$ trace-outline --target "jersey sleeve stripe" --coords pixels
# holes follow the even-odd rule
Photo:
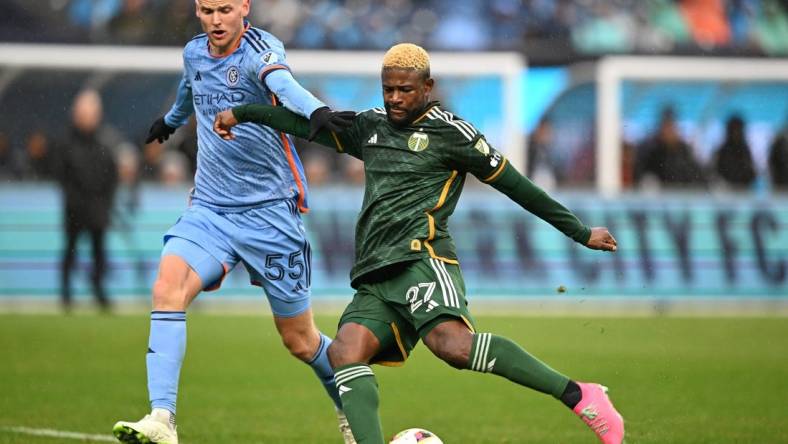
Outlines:
[[[467,130],[474,137],[477,133],[476,129],[472,125],[465,121],[461,119],[456,118],[452,113],[438,109],[438,113],[443,113],[443,115],[447,117],[448,121],[455,123],[457,125],[461,126]]]
[[[498,177],[502,172],[504,168],[508,161],[504,156],[503,161],[498,169],[492,174],[488,177],[483,180],[483,182],[488,183],[492,181]]]
[[[462,126],[464,127],[475,136],[478,133],[476,129],[469,123],[463,120],[459,119],[453,119],[457,124]]]
[[[263,52],[263,48],[259,45],[259,42],[255,42],[252,37],[249,36],[245,34],[244,33],[243,38],[255,51],[255,52],[259,53]]]
[[[262,40],[263,39],[262,35],[259,30],[253,27],[249,27],[249,30],[252,35],[258,40]]]
[[[456,122],[450,120],[443,114],[439,110],[435,109],[428,114],[428,115],[432,120],[439,119],[454,127],[466,138],[470,141],[474,140],[473,139],[473,134],[463,127],[459,126]]]
[[[200,38],[206,37],[208,35],[205,33],[201,33],[191,38],[190,40],[196,40]]]
[[[305,187],[302,181],[293,155],[294,150],[289,141],[289,140],[284,132],[280,132],[280,139],[285,152],[286,159],[297,186],[299,195],[298,198],[298,207],[300,212],[305,214],[308,213],[309,209],[306,205]],[[276,96],[272,94],[271,97],[272,104],[276,106],[278,103]]]
[[[442,120],[450,125],[454,126],[459,131],[470,141],[474,140],[473,139],[473,134],[471,133],[465,128],[459,125],[454,121],[448,118],[449,117],[436,107],[434,112],[435,118]]]
[[[466,129],[473,135],[477,134],[477,130],[469,123],[461,119],[456,117],[455,115],[450,112],[442,110],[436,106],[436,112],[441,114],[449,121],[457,124],[461,126]]]
[[[250,34],[252,34],[252,38],[256,44],[264,50],[269,50],[270,46],[265,40],[261,32],[257,28],[250,27],[249,30]]]
[[[277,64],[275,65],[270,65],[260,70],[258,77],[260,81],[264,81],[266,76],[272,72],[278,70],[282,69],[290,71],[288,67],[284,65]]]

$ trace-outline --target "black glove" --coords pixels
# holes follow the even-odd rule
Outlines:
[[[313,140],[322,129],[326,129],[333,132],[338,133],[351,126],[353,121],[356,117],[356,113],[352,111],[332,111],[328,106],[324,106],[315,110],[310,117],[310,132],[308,138],[309,142]]]
[[[162,143],[168,139],[169,137],[176,129],[169,126],[164,122],[164,117],[161,117],[155,121],[150,128],[145,143],[148,144],[156,140],[160,143]]]

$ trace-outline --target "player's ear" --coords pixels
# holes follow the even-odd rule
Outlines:
[[[194,2],[195,8],[195,14],[199,19],[200,15],[200,9],[199,0],[195,0]]]
[[[425,95],[429,96],[433,88],[434,84],[434,81],[432,77],[428,78],[424,81],[424,91]]]
[[[242,0],[242,15],[243,17],[247,17],[250,11],[250,4],[251,0]]]

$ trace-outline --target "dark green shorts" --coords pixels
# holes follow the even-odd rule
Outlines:
[[[382,345],[379,352],[371,362],[386,365],[402,365],[420,338],[424,337],[436,324],[451,319],[461,319],[473,332],[474,322],[468,310],[465,295],[465,286],[459,266],[426,257],[410,263],[400,272],[388,279],[373,283],[362,283],[357,290],[352,301],[345,310],[339,322],[340,327],[346,323],[357,323],[363,325],[373,332]]]

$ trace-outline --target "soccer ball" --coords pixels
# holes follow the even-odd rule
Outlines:
[[[395,435],[390,442],[390,444],[443,444],[443,442],[433,433],[424,429],[418,428],[411,428],[400,432]]]

